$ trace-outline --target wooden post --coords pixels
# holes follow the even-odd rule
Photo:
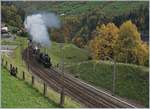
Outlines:
[[[22,79],[25,80],[25,72],[23,70],[22,75]]]
[[[12,68],[12,64],[10,64],[10,68],[9,70],[11,73]]]
[[[28,42],[27,55],[27,62],[28,72],[29,70],[29,47],[30,41]]]
[[[21,53],[22,63],[23,65],[23,44],[20,44]]]
[[[64,102],[65,98],[64,93],[64,86],[62,86],[61,94],[60,99],[60,106],[63,107],[64,107]]]
[[[34,76],[32,74],[32,85],[34,85]]]
[[[43,86],[44,84],[43,95],[46,96],[47,88],[47,86],[44,82]]]
[[[114,63],[113,74],[113,84],[112,91],[113,93],[111,94],[115,95],[115,89],[116,85],[115,87],[116,81],[116,59],[114,59]]]
[[[29,70],[29,49],[28,47],[27,54],[27,58],[28,68],[28,72]]]
[[[7,63],[8,65],[7,60],[5,65],[7,69]]]
[[[2,58],[1,66],[2,65],[3,66],[4,59]]]
[[[16,66],[16,78],[17,76],[18,70]]]
[[[61,53],[62,56],[61,59],[62,57],[61,62],[62,67],[61,70],[61,75],[60,79],[62,84],[62,88],[60,96],[60,106],[63,107],[64,107],[65,96],[64,93],[64,56],[63,49],[63,45],[60,46],[61,50],[62,55]]]

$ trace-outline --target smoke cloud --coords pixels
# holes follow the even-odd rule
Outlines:
[[[39,43],[43,46],[50,47],[51,43],[50,38],[48,32],[48,28],[59,28],[60,26],[60,21],[59,19],[55,14],[51,13],[37,13],[39,14],[34,14],[26,17],[25,22],[24,20],[24,25],[30,35],[31,38],[33,42]]]

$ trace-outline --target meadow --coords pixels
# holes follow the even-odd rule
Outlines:
[[[149,101],[149,72],[148,68],[142,66],[138,66],[130,64],[128,64],[118,63],[116,69],[116,85],[115,95],[120,96],[124,98],[131,99],[129,100],[134,101],[138,102],[138,103],[148,107]],[[68,71],[69,72],[74,75],[79,75],[79,78],[90,84],[100,88],[102,88],[108,91],[112,92],[113,74],[113,65],[111,62],[101,61],[100,63],[90,62],[88,63],[78,64],[71,66],[67,67]],[[95,69],[94,67],[95,65]]]
[[[73,44],[69,43],[63,43],[59,44],[61,43],[52,42],[51,47],[44,49],[46,48],[42,48],[42,50],[40,51],[48,53],[52,59],[52,63],[55,65],[60,63],[63,57],[65,64],[74,63],[81,62],[87,60],[88,60],[89,54],[89,52],[87,50],[79,48]],[[63,46],[61,49],[60,46]]]
[[[99,88],[102,88],[112,93],[113,68],[113,63],[110,61],[100,61],[88,60],[89,55],[90,56],[89,52],[85,49],[83,49],[79,48],[72,44],[65,43],[61,51],[59,44],[60,43],[52,42],[52,44],[51,48],[47,48],[46,50],[51,57],[52,59],[53,65],[60,64],[62,59],[62,56],[64,56],[64,60],[65,66],[66,71],[75,76],[79,75],[79,78],[90,84],[95,86]],[[124,98],[129,99],[134,102],[138,103],[145,106],[148,106],[149,102],[149,98],[148,100],[149,94],[148,89],[149,83],[149,71],[148,67],[140,66],[132,64],[121,63],[117,63],[116,70],[116,90],[115,95],[120,96]],[[43,48],[43,52],[45,52],[44,50]]]
[[[97,61],[92,60],[88,60],[89,55],[90,55],[88,51],[84,49],[79,48],[72,44],[64,44],[64,46],[62,50],[60,50],[59,45],[58,43],[53,42],[51,48],[47,49],[48,54],[51,56],[54,65],[61,63],[62,56],[64,55],[65,69],[69,72],[75,76],[79,75],[79,78],[90,84],[100,88],[102,88],[111,92],[112,90],[113,70],[113,63],[110,61],[101,61],[97,63]],[[148,67],[140,66],[132,64],[118,63],[117,62],[116,73],[116,90],[115,94],[122,97],[129,99],[134,102],[137,102],[142,105],[147,106],[148,106],[149,102],[149,91],[148,93],[149,87],[148,89],[149,83],[149,71]],[[43,51],[44,53],[44,48]]]
[[[112,91],[112,83],[113,69],[113,65],[111,61],[102,61],[98,62],[93,60],[88,60],[89,54],[88,50],[79,48],[72,44],[66,43],[62,44],[64,45],[61,51],[60,47],[60,43],[52,42],[52,44],[50,48],[42,48],[42,52],[47,52],[51,57],[52,62],[54,66],[61,63],[62,57],[62,53],[63,51],[66,72],[67,71],[75,76],[79,74],[79,78],[88,83],[95,86],[96,87],[101,88],[110,92]],[[145,106],[148,107],[149,99],[148,100],[149,94],[148,90],[149,76],[149,70],[147,67],[131,64],[117,63],[116,71],[116,89],[115,94],[116,96],[120,96],[127,99]],[[21,63],[21,47],[18,47],[15,51],[15,56],[17,56],[13,59],[18,63]],[[26,45],[26,39],[22,39],[24,43],[23,42],[24,48]],[[20,38],[19,37],[18,42],[20,42]],[[20,64],[21,68],[22,64]]]
[[[10,76],[11,75],[5,75],[9,77],[5,78],[2,74],[2,78],[7,81],[3,83],[1,83],[5,86],[6,83],[7,82],[7,87],[2,88],[2,92],[6,92],[4,93],[2,93],[2,101],[5,100],[5,101],[6,102],[2,103],[3,107],[15,107],[13,108],[20,107],[24,108],[27,107],[31,107],[29,108],[36,107],[43,107],[41,108],[48,107],[46,108],[53,107],[61,107],[57,104],[59,104],[60,96],[60,94],[56,92],[52,89],[49,87],[48,86],[46,97],[45,97],[42,95],[43,91],[43,84],[42,80],[39,79],[41,78],[36,78],[35,80],[35,84],[32,88],[31,83],[31,74],[29,70],[28,72],[27,66],[23,60],[22,59],[22,54],[21,56],[23,49],[25,49],[27,46],[27,38],[19,37],[17,36],[16,40],[10,42],[17,44],[16,45],[18,46],[11,55],[9,55],[5,53],[2,54],[2,58],[4,59],[4,65],[7,60],[8,64],[7,69],[9,69],[9,64],[11,64],[16,67],[18,67],[18,73],[17,75],[18,79],[15,78]],[[81,107],[81,105],[69,97],[67,96],[66,95],[65,100],[64,107],[69,108]],[[35,99],[37,96],[33,94],[31,94],[35,92],[37,93],[42,97],[43,97],[41,104],[38,104],[38,102],[34,104],[31,102],[35,102]],[[17,89],[13,88],[17,86],[12,86],[12,84],[8,84],[8,83],[11,83],[16,82],[14,81],[18,81],[15,83],[20,85],[17,85],[22,88],[22,91],[25,90],[24,92],[18,92],[20,91],[16,88]],[[14,99],[15,97],[16,96],[20,97],[17,103],[15,100],[13,103],[10,103],[11,99]],[[22,81],[22,73],[24,70],[26,78],[25,81]],[[27,98],[31,98],[29,97],[34,98],[30,101],[26,102],[27,101]],[[7,72],[6,74],[9,72],[5,69],[1,72]],[[18,105],[25,101],[26,103],[26,104],[20,105]],[[26,96],[26,91],[28,92],[30,96]],[[27,97],[26,98],[25,100],[23,97],[22,99],[22,95]],[[8,41],[6,40],[6,43],[3,44],[9,44],[11,43],[7,43]],[[13,78],[15,79],[11,79],[11,82],[9,80],[9,78]],[[48,105],[47,100],[50,101],[51,101]],[[12,91],[14,90],[14,93],[9,93]],[[12,87],[10,90],[10,88],[8,87]],[[39,101],[40,103],[40,100]],[[42,106],[39,106],[40,105]]]
[[[24,108],[22,107],[31,108],[36,108],[34,107],[42,108],[40,107],[45,108],[51,108],[49,107],[53,108],[60,107],[57,104],[50,100],[45,97],[35,89],[33,89],[31,85],[27,84],[25,81],[21,81],[10,75],[8,70],[3,67],[2,68],[2,72],[1,70],[2,78],[2,107],[5,108]]]

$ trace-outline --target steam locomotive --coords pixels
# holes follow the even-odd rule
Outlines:
[[[39,48],[31,41],[33,40],[30,40],[29,43],[29,51],[32,55],[32,56],[36,57],[35,58],[38,62],[43,64],[44,66],[44,67],[48,68],[52,68],[50,67],[52,66],[51,59],[47,53],[45,53],[41,52]]]

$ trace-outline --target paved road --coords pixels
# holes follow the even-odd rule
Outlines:
[[[16,45],[1,45],[0,50],[0,52],[13,52],[13,50],[18,46]]]

